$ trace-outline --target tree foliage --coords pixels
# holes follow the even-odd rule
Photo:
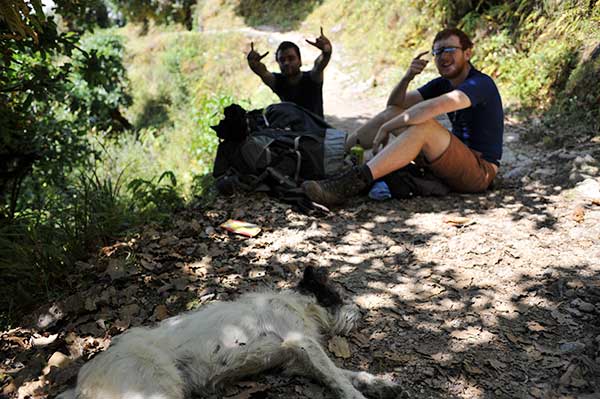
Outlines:
[[[193,26],[193,12],[194,0],[112,0],[118,9],[128,21],[147,25],[150,20],[160,24],[177,23],[181,23],[190,31]]]
[[[3,50],[0,62],[0,102],[4,105],[0,110],[0,218],[12,219],[17,211],[31,207],[43,207],[43,187],[63,187],[67,185],[66,172],[87,161],[91,152],[85,136],[88,131],[108,132],[129,127],[118,112],[118,105],[128,105],[127,84],[121,60],[122,45],[114,38],[101,39],[80,45],[78,35],[68,32],[59,33],[53,17],[46,17],[36,0],[30,3],[16,1],[7,7],[2,2],[0,25],[0,46]]]

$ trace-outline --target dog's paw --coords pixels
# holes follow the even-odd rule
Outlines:
[[[352,382],[354,386],[368,397],[374,399],[385,399],[406,398],[410,398],[401,385],[383,378],[377,377],[366,372],[360,372],[353,380]]]

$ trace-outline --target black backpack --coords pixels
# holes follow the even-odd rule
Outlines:
[[[266,191],[281,199],[296,203],[302,202],[306,206],[307,200],[300,189],[301,182],[308,179],[324,179],[340,172],[344,167],[344,149],[346,133],[333,128],[322,119],[309,111],[293,103],[284,102],[271,105],[265,109],[246,112],[237,103],[225,108],[225,117],[214,129],[221,140],[217,150],[213,171],[218,191],[223,194],[230,194],[237,190],[254,191]]]

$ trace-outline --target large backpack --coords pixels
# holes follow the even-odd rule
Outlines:
[[[308,179],[324,179],[341,171],[344,167],[344,149],[346,133],[333,128],[322,119],[309,111],[293,103],[285,102],[271,105],[265,109],[247,112],[237,104],[225,108],[225,117],[214,129],[221,140],[218,148],[213,171],[217,188],[221,193],[228,194],[237,189],[249,191],[266,191],[286,200],[292,199],[293,203],[303,195],[299,189],[301,182]]]

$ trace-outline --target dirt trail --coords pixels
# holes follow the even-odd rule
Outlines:
[[[240,292],[265,287],[284,287],[294,283],[305,264],[328,267],[348,298],[359,304],[365,316],[360,330],[347,338],[352,356],[335,360],[341,366],[388,375],[402,383],[414,398],[600,398],[600,182],[598,178],[600,151],[598,141],[550,152],[520,142],[521,125],[508,122],[502,175],[494,189],[482,194],[376,202],[357,197],[345,207],[320,218],[297,213],[291,207],[264,196],[239,196],[219,200],[210,208],[193,208],[175,216],[173,228],[149,226],[131,239],[102,249],[101,254],[80,265],[85,274],[73,277],[80,290],[59,303],[48,305],[29,317],[31,327],[22,327],[2,335],[5,392],[39,393],[38,398],[57,391],[70,382],[83,360],[107,346],[111,337],[134,325],[147,324],[213,300],[235,298]],[[325,112],[330,120],[350,130],[385,104],[383,99],[368,99],[345,73],[344,53],[336,45],[325,83]],[[239,398],[332,398],[331,392],[306,379],[283,377],[274,373],[229,388],[225,394]],[[259,224],[264,231],[251,240],[229,235],[217,227],[229,217]],[[46,361],[60,352],[80,359],[39,378]],[[255,31],[251,34],[271,35],[273,46],[285,37],[300,43],[305,38],[297,33],[281,34]],[[316,57],[307,47],[304,60]]]

